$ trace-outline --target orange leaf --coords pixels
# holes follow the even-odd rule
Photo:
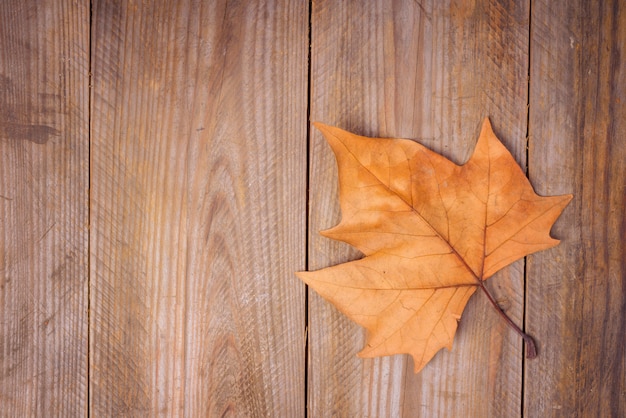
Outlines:
[[[298,272],[297,276],[351,319],[369,330],[366,345],[360,353],[361,358],[407,353],[413,357],[417,374],[442,346],[451,349],[458,322],[469,298],[486,279],[505,266],[528,254],[555,246],[559,241],[550,237],[549,230],[573,195],[542,197],[537,195],[513,157],[493,133],[489,120],[485,119],[474,153],[467,163],[460,166],[410,140],[361,137],[338,128],[316,123],[335,153],[338,165],[342,219],[339,225],[321,233],[325,236],[351,244],[364,253],[365,258],[312,272]]]

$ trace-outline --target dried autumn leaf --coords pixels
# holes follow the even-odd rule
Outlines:
[[[416,374],[443,347],[450,349],[464,307],[477,288],[482,288],[495,305],[482,282],[507,265],[528,254],[555,246],[559,241],[550,237],[549,230],[572,197],[571,195],[543,197],[537,195],[513,157],[494,134],[487,118],[484,122],[473,156],[462,167],[410,140],[361,137],[335,127],[317,124],[335,153],[338,165],[342,219],[339,225],[321,233],[325,236],[351,244],[364,253],[365,258],[312,272],[298,272],[297,276],[354,321],[368,330],[367,343],[358,356],[371,357],[408,353],[413,357]]]

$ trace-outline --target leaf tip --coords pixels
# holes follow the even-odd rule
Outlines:
[[[372,347],[368,344],[366,344],[362,349],[362,350],[357,353],[356,356],[363,359],[368,358],[372,358],[378,356],[380,356],[380,354],[373,354],[371,350],[372,350]]]
[[[318,231],[319,235],[320,235],[324,237],[332,239],[336,239],[338,224],[337,226],[323,230]]]
[[[308,284],[308,277],[310,273],[311,272],[303,271],[296,271],[298,272],[294,272],[295,276],[303,282]]]
[[[321,122],[316,121],[312,122],[312,124],[313,126],[323,133],[327,132],[329,130],[330,126],[323,123]]]
[[[561,199],[555,204],[558,209],[557,217],[560,216],[560,215],[567,205],[571,202],[573,198],[573,194],[564,194],[566,195],[562,195],[553,197],[553,199]]]
[[[479,137],[479,139],[483,137],[487,137],[494,136],[495,138],[495,134],[493,130],[491,122],[488,116],[483,119],[483,121],[480,132]]]
[[[423,362],[418,362],[416,358],[414,357],[413,356],[414,366],[414,374],[416,374],[418,373],[426,366],[427,362],[421,361]]]
[[[341,132],[341,129],[319,122],[313,122],[313,126],[318,129],[326,140],[331,146],[336,155],[337,152],[335,147],[333,138],[338,135],[339,132]]]
[[[569,204],[569,202],[573,199],[574,195],[572,194],[567,194],[562,196],[564,197],[566,201],[565,200],[565,205]]]
[[[483,119],[482,128],[483,130],[486,129],[492,130],[492,127],[489,116],[487,116]]]

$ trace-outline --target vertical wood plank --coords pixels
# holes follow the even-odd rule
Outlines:
[[[304,287],[292,273],[305,267],[307,57],[308,7],[305,2],[275,1],[236,2],[187,0],[171,2],[94,1],[92,173],[91,298],[91,411],[94,416],[302,416],[304,412]]]
[[[85,414],[87,406],[87,296],[88,190],[88,95],[89,3],[85,1],[58,1],[44,3],[33,1],[0,1],[0,415],[11,417],[46,416],[80,416]]]
[[[574,199],[554,228],[554,236],[563,241],[552,251],[531,256],[528,262],[527,327],[540,341],[540,356],[525,365],[525,416],[590,416],[617,417],[626,416],[626,221],[626,11],[626,2],[616,0],[601,2],[576,1],[558,5],[551,2],[534,1],[532,7],[529,174],[539,193],[548,194],[574,193]]]
[[[311,119],[338,126],[363,135],[413,138],[458,163],[466,161],[474,147],[483,117],[490,116],[496,132],[521,164],[525,164],[526,144],[529,2],[499,1],[382,1],[313,2],[312,29],[312,80]],[[311,416],[518,416],[521,410],[522,349],[520,339],[507,327],[481,294],[470,301],[460,325],[452,353],[442,352],[418,375],[414,375],[412,362],[404,356],[367,360],[355,358],[364,341],[362,330],[312,292],[310,296],[309,411]],[[347,246],[321,237],[316,232],[336,224],[340,217],[337,199],[337,175],[333,154],[315,129],[311,142],[310,231],[309,268],[313,270],[359,257],[358,253]],[[523,308],[523,262],[517,262],[489,280],[489,287],[514,321],[521,324]]]

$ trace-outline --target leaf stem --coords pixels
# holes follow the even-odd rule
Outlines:
[[[479,281],[479,286],[490,302],[496,310],[500,315],[514,331],[522,337],[526,345],[526,358],[531,359],[535,358],[537,356],[537,352],[535,342],[533,338],[520,329],[502,309],[495,300],[489,292],[484,285],[482,281]]]

